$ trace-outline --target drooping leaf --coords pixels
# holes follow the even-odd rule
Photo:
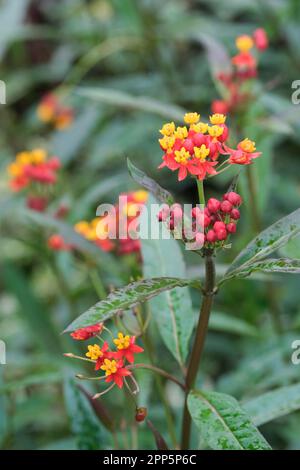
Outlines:
[[[159,431],[158,431],[150,420],[147,420],[147,424],[153,435],[155,440],[156,446],[158,450],[168,450],[168,447],[164,439]]]
[[[193,420],[200,431],[201,437],[208,447],[215,450],[268,450],[272,448],[251,421],[246,412],[242,409],[237,401],[232,396],[214,392],[192,391],[188,397],[188,407]]]
[[[236,258],[228,269],[227,274],[228,274],[240,267],[246,265],[248,266],[266,257],[273,252],[283,246],[292,238],[300,233],[300,209],[297,210],[285,217],[284,217],[266,229],[251,241],[247,246]]]
[[[259,426],[266,423],[297,410],[300,409],[300,384],[298,384],[282,387],[276,390],[271,391],[250,400],[242,405],[246,411],[255,425]]]
[[[269,259],[262,261],[257,262],[252,264],[243,266],[227,274],[221,281],[219,285],[223,284],[224,282],[234,278],[244,278],[258,272],[267,273],[272,273],[276,272],[279,273],[283,273],[300,274],[300,259],[278,258],[280,259]]]
[[[33,340],[37,342],[48,354],[50,351],[55,355],[59,354],[60,348],[61,348],[59,338],[45,305],[41,304],[41,303],[34,293],[28,280],[20,268],[8,262],[3,262],[1,268],[1,272],[4,284],[9,292],[13,294],[19,303],[20,307],[19,312],[31,335]]]
[[[168,103],[163,103],[153,98],[142,96],[133,96],[127,93],[120,91],[107,88],[91,88],[77,88],[77,94],[85,98],[88,98],[92,100],[122,108],[137,110],[157,114],[165,118],[177,120],[181,121],[183,116],[186,111],[178,106],[172,105]]]
[[[165,189],[161,187],[158,183],[151,178],[146,175],[143,171],[134,166],[132,162],[127,158],[127,163],[129,171],[132,177],[137,183],[141,185],[149,191],[159,202],[171,205],[175,202],[172,195]]]
[[[65,332],[72,331],[76,329],[85,327],[109,319],[125,310],[129,309],[167,290],[173,289],[176,287],[182,287],[191,286],[196,288],[200,288],[200,283],[197,281],[185,279],[167,277],[165,278],[156,278],[132,282],[123,288],[117,289],[113,292],[104,300],[99,302],[89,309],[75,320],[66,328]]]
[[[196,317],[193,312],[190,294],[187,288],[174,288],[157,296],[150,301],[150,308],[152,313],[152,317],[157,326],[163,340],[167,347],[182,367],[188,354],[188,347],[191,335],[193,330]],[[172,238],[165,237],[167,230],[164,226],[161,226],[162,232],[160,237],[145,237],[141,239],[142,246],[143,272],[145,277],[168,276],[175,276],[186,277],[186,271],[183,257],[178,242]],[[141,216],[141,228],[147,219],[149,227],[151,222],[151,210],[152,204],[156,202],[154,198],[150,197],[146,206],[148,210],[143,212]]]
[[[103,430],[88,400],[81,392],[72,378],[68,377],[65,381],[64,386],[64,391],[66,407],[67,409],[71,424],[72,431],[76,438],[77,444],[77,448],[80,450],[98,450],[103,448]]]

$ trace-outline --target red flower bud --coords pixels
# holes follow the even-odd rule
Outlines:
[[[203,244],[204,245],[206,238],[204,234],[205,233],[199,232],[198,232],[195,237],[196,243],[198,246],[199,244],[199,248],[202,248]]]
[[[268,48],[268,38],[266,32],[263,28],[259,28],[255,30],[253,34],[253,38],[255,43],[256,48],[260,51],[262,51]]]
[[[230,213],[232,210],[232,204],[228,201],[226,200],[221,203],[221,211],[225,213]]]
[[[241,205],[242,201],[242,199],[240,195],[234,192],[230,192],[224,195],[224,199],[230,202],[232,205],[237,206]]]
[[[213,243],[217,240],[217,236],[215,231],[213,230],[209,230],[206,235],[206,238],[209,243]]]
[[[206,136],[201,133],[196,133],[198,134],[193,135],[192,139],[195,147],[201,147],[201,145],[206,143]]]
[[[44,212],[45,208],[46,209],[48,202],[46,198],[35,196],[28,196],[26,203],[28,208],[40,212]]]
[[[195,144],[194,143],[192,139],[190,138],[186,138],[188,139],[185,139],[183,146],[189,153],[190,151],[190,154],[193,154]]]
[[[209,226],[212,221],[212,217],[210,217],[205,214],[204,215],[204,226],[205,228]]]
[[[216,232],[220,230],[222,230],[226,229],[226,227],[225,223],[221,221],[216,221],[218,222],[215,222],[213,227]]]
[[[143,422],[147,416],[147,408],[145,407],[140,407],[136,409],[135,421],[136,420],[138,422]]]
[[[220,210],[221,202],[214,198],[210,198],[208,201],[207,206],[208,210],[212,213],[214,213]]]
[[[230,214],[231,218],[235,220],[238,220],[240,217],[240,211],[237,209],[232,209],[231,213]]]
[[[211,109],[213,114],[227,114],[229,111],[229,107],[226,101],[220,100],[214,100],[212,103]]]
[[[201,209],[199,207],[196,207],[192,208],[191,214],[193,218],[201,217],[202,213]]]
[[[236,224],[232,222],[230,224],[229,222],[226,226],[227,231],[232,234],[236,232]]]
[[[216,233],[218,240],[222,241],[227,239],[227,233],[226,229],[219,229]]]

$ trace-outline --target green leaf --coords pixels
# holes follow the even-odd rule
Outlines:
[[[90,404],[85,396],[81,393],[74,380],[70,377],[65,380],[64,389],[65,400],[66,406],[71,423],[71,428],[73,433],[76,437],[77,443],[77,448],[80,450],[98,450],[103,448],[103,434],[101,425],[96,417]]]
[[[176,278],[154,278],[130,283],[124,288],[117,289],[113,292],[104,300],[99,302],[89,309],[75,320],[66,328],[65,332],[71,331],[97,323],[102,322],[118,314],[135,306],[140,303],[145,301],[167,290],[173,289],[176,287],[182,287],[191,286],[196,288],[200,288],[200,284],[199,281]]]
[[[168,103],[163,103],[155,99],[143,96],[133,96],[127,93],[120,91],[107,88],[87,88],[78,88],[76,92],[82,97],[91,99],[95,102],[96,101],[103,103],[108,104],[122,108],[145,111],[144,112],[157,114],[165,118],[181,121],[186,111],[178,106],[172,105]]]
[[[243,407],[249,415],[256,426],[259,426],[299,409],[300,409],[300,384],[298,384],[282,387],[276,390],[268,392],[262,395],[252,399],[242,405]]]
[[[110,253],[104,252],[101,250],[94,244],[86,239],[75,231],[71,225],[46,214],[27,209],[23,209],[20,216],[32,222],[32,221],[42,226],[42,227],[54,230],[62,236],[66,242],[75,246],[91,256],[95,261],[99,261],[99,265],[101,262],[101,269],[107,273],[113,273],[118,280],[119,276],[119,268],[118,264]]]
[[[188,352],[189,341],[193,331],[196,317],[192,308],[192,303],[188,289],[175,288],[153,298],[150,302],[152,317],[165,344],[181,366],[183,368]],[[162,235],[158,240],[153,237],[145,238],[141,239],[142,248],[143,270],[144,277],[149,278],[159,276],[179,276],[182,278],[186,278],[186,270],[183,256],[177,241],[172,238],[167,239],[167,229],[161,224]],[[147,205],[148,211],[144,211],[141,216],[141,228],[148,217],[148,226],[150,226],[151,205],[157,202],[150,196]]]
[[[234,334],[246,336],[257,336],[258,332],[256,328],[245,321],[222,312],[217,312],[213,311],[211,315],[209,323],[209,328],[212,330],[224,332]]]
[[[273,224],[262,232],[253,240],[246,247],[236,258],[228,269],[227,274],[228,274],[240,267],[246,265],[248,266],[266,257],[273,252],[283,246],[292,238],[300,233],[300,209],[297,210]]]
[[[209,448],[216,450],[269,450],[271,448],[267,442],[255,426],[253,425],[245,411],[241,408],[238,402],[232,396],[214,392],[192,391],[188,397],[188,407],[193,420],[200,431],[201,437]]]
[[[77,157],[78,153],[89,137],[97,125],[102,114],[97,107],[89,107],[81,113],[79,117],[75,120],[69,128],[63,131],[56,131],[53,135],[50,144],[50,148],[53,153],[59,157],[65,165]]]
[[[132,177],[137,183],[145,188],[154,195],[153,196],[160,202],[165,204],[171,205],[175,202],[172,195],[165,189],[161,187],[158,183],[149,177],[141,170],[134,166],[132,162],[127,158],[127,163],[129,171]]]
[[[20,306],[19,312],[31,335],[33,340],[39,344],[48,354],[50,352],[55,355],[59,354],[61,346],[59,337],[49,315],[45,305],[41,304],[39,300],[34,293],[28,279],[19,267],[8,262],[3,262],[1,269],[3,282],[8,291],[14,295],[18,301]]]
[[[0,22],[1,26],[0,41],[0,55],[1,59],[4,56],[6,49],[11,41],[15,40],[20,34],[20,26],[26,14],[26,11],[30,0],[11,0],[7,2],[1,2],[0,13]]]
[[[283,273],[300,274],[300,259],[278,258],[280,259],[268,259],[264,261],[260,261],[252,264],[243,266],[229,273],[220,281],[219,285],[223,284],[224,282],[234,278],[244,278],[252,274],[257,272],[268,273],[275,273],[273,272]]]

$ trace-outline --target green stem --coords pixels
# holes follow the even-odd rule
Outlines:
[[[197,180],[197,184],[199,199],[199,201],[201,205],[205,206],[205,199],[204,190],[203,181],[198,179]]]
[[[142,363],[138,364],[128,365],[127,368],[131,370],[140,368],[145,369],[151,370],[151,371],[160,375],[175,383],[181,388],[185,391],[185,385],[179,381],[176,377],[170,374],[164,370],[150,364],[145,364]]]
[[[191,417],[187,405],[188,394],[194,386],[199,368],[201,358],[205,342],[208,326],[210,314],[215,293],[215,267],[212,252],[207,252],[205,256],[205,270],[206,274],[205,279],[205,285],[198,323],[195,337],[187,371],[186,380],[186,389],[185,400],[182,424],[182,430],[181,449],[188,449],[189,445],[191,428]]]

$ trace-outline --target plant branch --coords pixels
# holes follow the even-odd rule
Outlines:
[[[141,363],[139,364],[128,365],[126,369],[136,369],[138,368],[151,370],[151,371],[160,375],[175,383],[184,390],[185,390],[185,385],[179,381],[176,377],[170,374],[164,370],[152,365],[148,364]]]
[[[182,432],[181,449],[189,449],[191,425],[191,417],[187,405],[187,400],[189,392],[194,386],[196,380],[202,354],[204,347],[213,300],[213,298],[216,292],[215,285],[215,266],[212,252],[208,251],[205,255],[205,286],[203,292],[203,297],[197,328],[193,345],[186,376],[186,389],[184,409],[182,425]]]

